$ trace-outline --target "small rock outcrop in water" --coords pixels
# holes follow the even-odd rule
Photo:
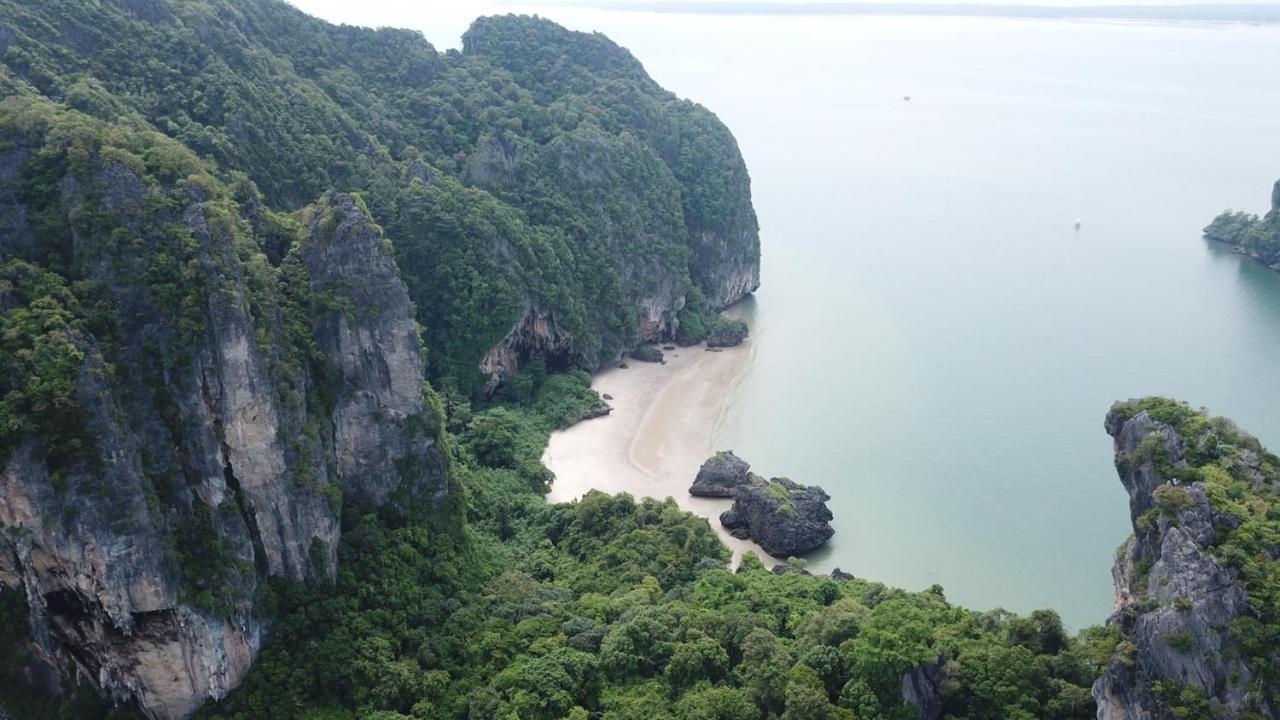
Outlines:
[[[664,356],[662,351],[651,346],[643,345],[636,348],[630,352],[630,356],[634,359],[642,362],[659,363],[664,362]]]
[[[717,453],[703,463],[689,491],[692,495],[706,497],[718,497],[725,498],[732,497],[735,489],[754,482],[764,482],[763,478],[751,473],[749,464],[730,451],[723,451]]]
[[[1280,272],[1280,180],[1272,187],[1271,210],[1261,218],[1253,214],[1235,211],[1224,212],[1212,221],[1203,231],[1206,238],[1229,245],[1233,252],[1249,256]]]
[[[720,521],[736,537],[753,539],[770,555],[781,558],[803,555],[822,545],[835,532],[829,523],[833,516],[825,504],[829,497],[820,487],[800,485],[786,478],[775,478],[765,481],[753,475],[754,481],[733,489],[734,504],[731,509],[721,514]]]
[[[1177,717],[1278,718],[1275,696],[1256,672],[1256,663],[1274,664],[1278,649],[1243,640],[1238,630],[1260,620],[1250,601],[1250,593],[1235,562],[1267,563],[1251,547],[1253,534],[1267,522],[1231,500],[1264,489],[1278,473],[1274,462],[1255,440],[1224,419],[1210,418],[1181,404],[1157,398],[1115,404],[1106,418],[1106,430],[1114,439],[1117,472],[1129,495],[1134,535],[1120,548],[1113,572],[1116,588],[1116,611],[1107,622],[1116,642],[1114,655],[1092,688],[1100,720],[1164,720]],[[1243,523],[1256,523],[1242,540],[1233,536]]]

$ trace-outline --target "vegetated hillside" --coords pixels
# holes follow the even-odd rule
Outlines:
[[[272,618],[264,578],[319,583],[336,575],[340,529],[371,513],[389,528],[433,523],[445,533],[465,534],[441,403],[426,380],[433,377],[459,403],[506,382],[504,396],[527,401],[550,367],[595,366],[642,339],[675,335],[680,314],[694,327],[756,285],[759,249],[746,172],[731,136],[711,115],[658,89],[629,54],[601,37],[575,34],[536,18],[497,18],[476,23],[464,54],[439,55],[416,33],[333,27],[275,1],[70,0],[63,2],[0,2],[0,532],[0,580],[14,625],[32,630],[4,663],[4,674],[50,696],[90,683],[103,697],[155,717],[181,717],[238,685],[260,649]],[[518,81],[501,65],[528,66],[538,52],[549,66]],[[18,683],[6,681],[4,703],[15,703]]]
[[[254,659],[268,624],[258,604],[262,578],[274,575],[296,581],[334,575],[341,519],[345,514],[379,509],[390,518],[456,514],[439,402],[425,382],[418,327],[390,246],[357,196],[329,192],[291,217],[268,210],[243,176],[222,182],[209,165],[180,144],[135,122],[110,124],[29,93],[0,100],[0,157],[5,259],[0,277],[0,583],[26,599],[37,652],[27,671],[50,691],[68,687],[56,669],[72,664],[114,701],[136,703],[158,717],[178,717],[236,685]],[[260,249],[271,242],[289,249],[276,267]]]
[[[1280,270],[1280,180],[1273,187],[1271,199],[1271,210],[1262,217],[1240,211],[1226,211],[1213,220],[1203,231],[1207,238],[1230,245],[1234,251],[1250,256],[1276,270]]]
[[[425,332],[430,378],[469,394],[487,373],[491,387],[532,356],[547,356],[556,366],[596,367],[641,340],[673,335],[682,309],[698,315],[733,302],[758,285],[759,244],[747,173],[731,134],[710,112],[661,90],[628,52],[599,35],[570,32],[542,19],[511,16],[480,19],[465,35],[463,52],[438,53],[416,32],[334,26],[309,17],[279,0],[57,0],[42,3],[0,1],[0,57],[9,93],[26,88],[110,123],[136,117],[216,164],[219,174],[241,172],[258,187],[266,208],[295,211],[330,189],[361,193],[375,221],[386,229]],[[265,247],[268,258],[278,263],[284,248]]]

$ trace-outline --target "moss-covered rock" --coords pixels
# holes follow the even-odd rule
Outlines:
[[[819,547],[835,533],[829,522],[833,516],[825,504],[829,497],[822,488],[815,486],[804,486],[785,478],[762,479],[751,475],[753,481],[736,487],[732,491],[734,503],[731,509],[721,514],[720,522],[736,536],[753,539],[769,554],[782,559],[805,554]]]
[[[664,362],[664,356],[662,351],[652,346],[647,345],[643,345],[634,349],[629,353],[630,357],[641,362],[658,363]]]

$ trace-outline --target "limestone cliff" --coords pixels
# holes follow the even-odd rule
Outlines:
[[[1259,524],[1268,522],[1265,507],[1250,502],[1248,508],[1234,503],[1250,492],[1274,494],[1275,459],[1227,421],[1209,418],[1173,401],[1150,399],[1117,403],[1107,416],[1106,431],[1115,439],[1116,467],[1129,496],[1134,535],[1119,549],[1115,566],[1116,610],[1108,622],[1117,644],[1112,658],[1093,688],[1099,720],[1163,720],[1177,717],[1280,718],[1268,678],[1259,675],[1276,661],[1276,648],[1255,642],[1256,628],[1273,621],[1265,594],[1239,553]]]
[[[149,718],[180,718],[238,685],[259,650],[267,627],[254,607],[255,590],[265,575],[295,580],[333,575],[343,506],[381,506],[392,496],[438,503],[448,491],[447,462],[438,441],[440,418],[424,388],[417,327],[388,243],[355,197],[331,192],[291,220],[239,202],[193,158],[152,134],[113,129],[42,101],[10,99],[0,106],[11,124],[0,166],[0,205],[9,209],[0,239],[5,255],[0,280],[7,430],[0,456],[0,579],[6,591],[25,594],[39,655],[120,703],[134,704]],[[274,268],[262,250],[273,232],[292,236],[286,257]],[[33,156],[61,174],[37,189],[29,183]],[[51,234],[51,227],[65,233],[66,245],[24,246],[22,238]],[[62,376],[68,374],[68,396],[33,395]],[[257,191],[245,184],[236,193],[254,199]],[[50,402],[71,409],[56,417]]]

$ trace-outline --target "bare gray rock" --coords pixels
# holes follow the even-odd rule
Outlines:
[[[940,688],[947,676],[945,671],[946,657],[941,653],[936,661],[913,669],[903,674],[901,682],[901,695],[904,704],[915,706],[918,720],[941,720],[943,708],[942,695]]]
[[[703,463],[689,491],[694,496],[731,498],[735,489],[753,482],[763,482],[762,478],[750,472],[750,467],[748,463],[735,455],[732,451],[723,451],[715,454]]]

